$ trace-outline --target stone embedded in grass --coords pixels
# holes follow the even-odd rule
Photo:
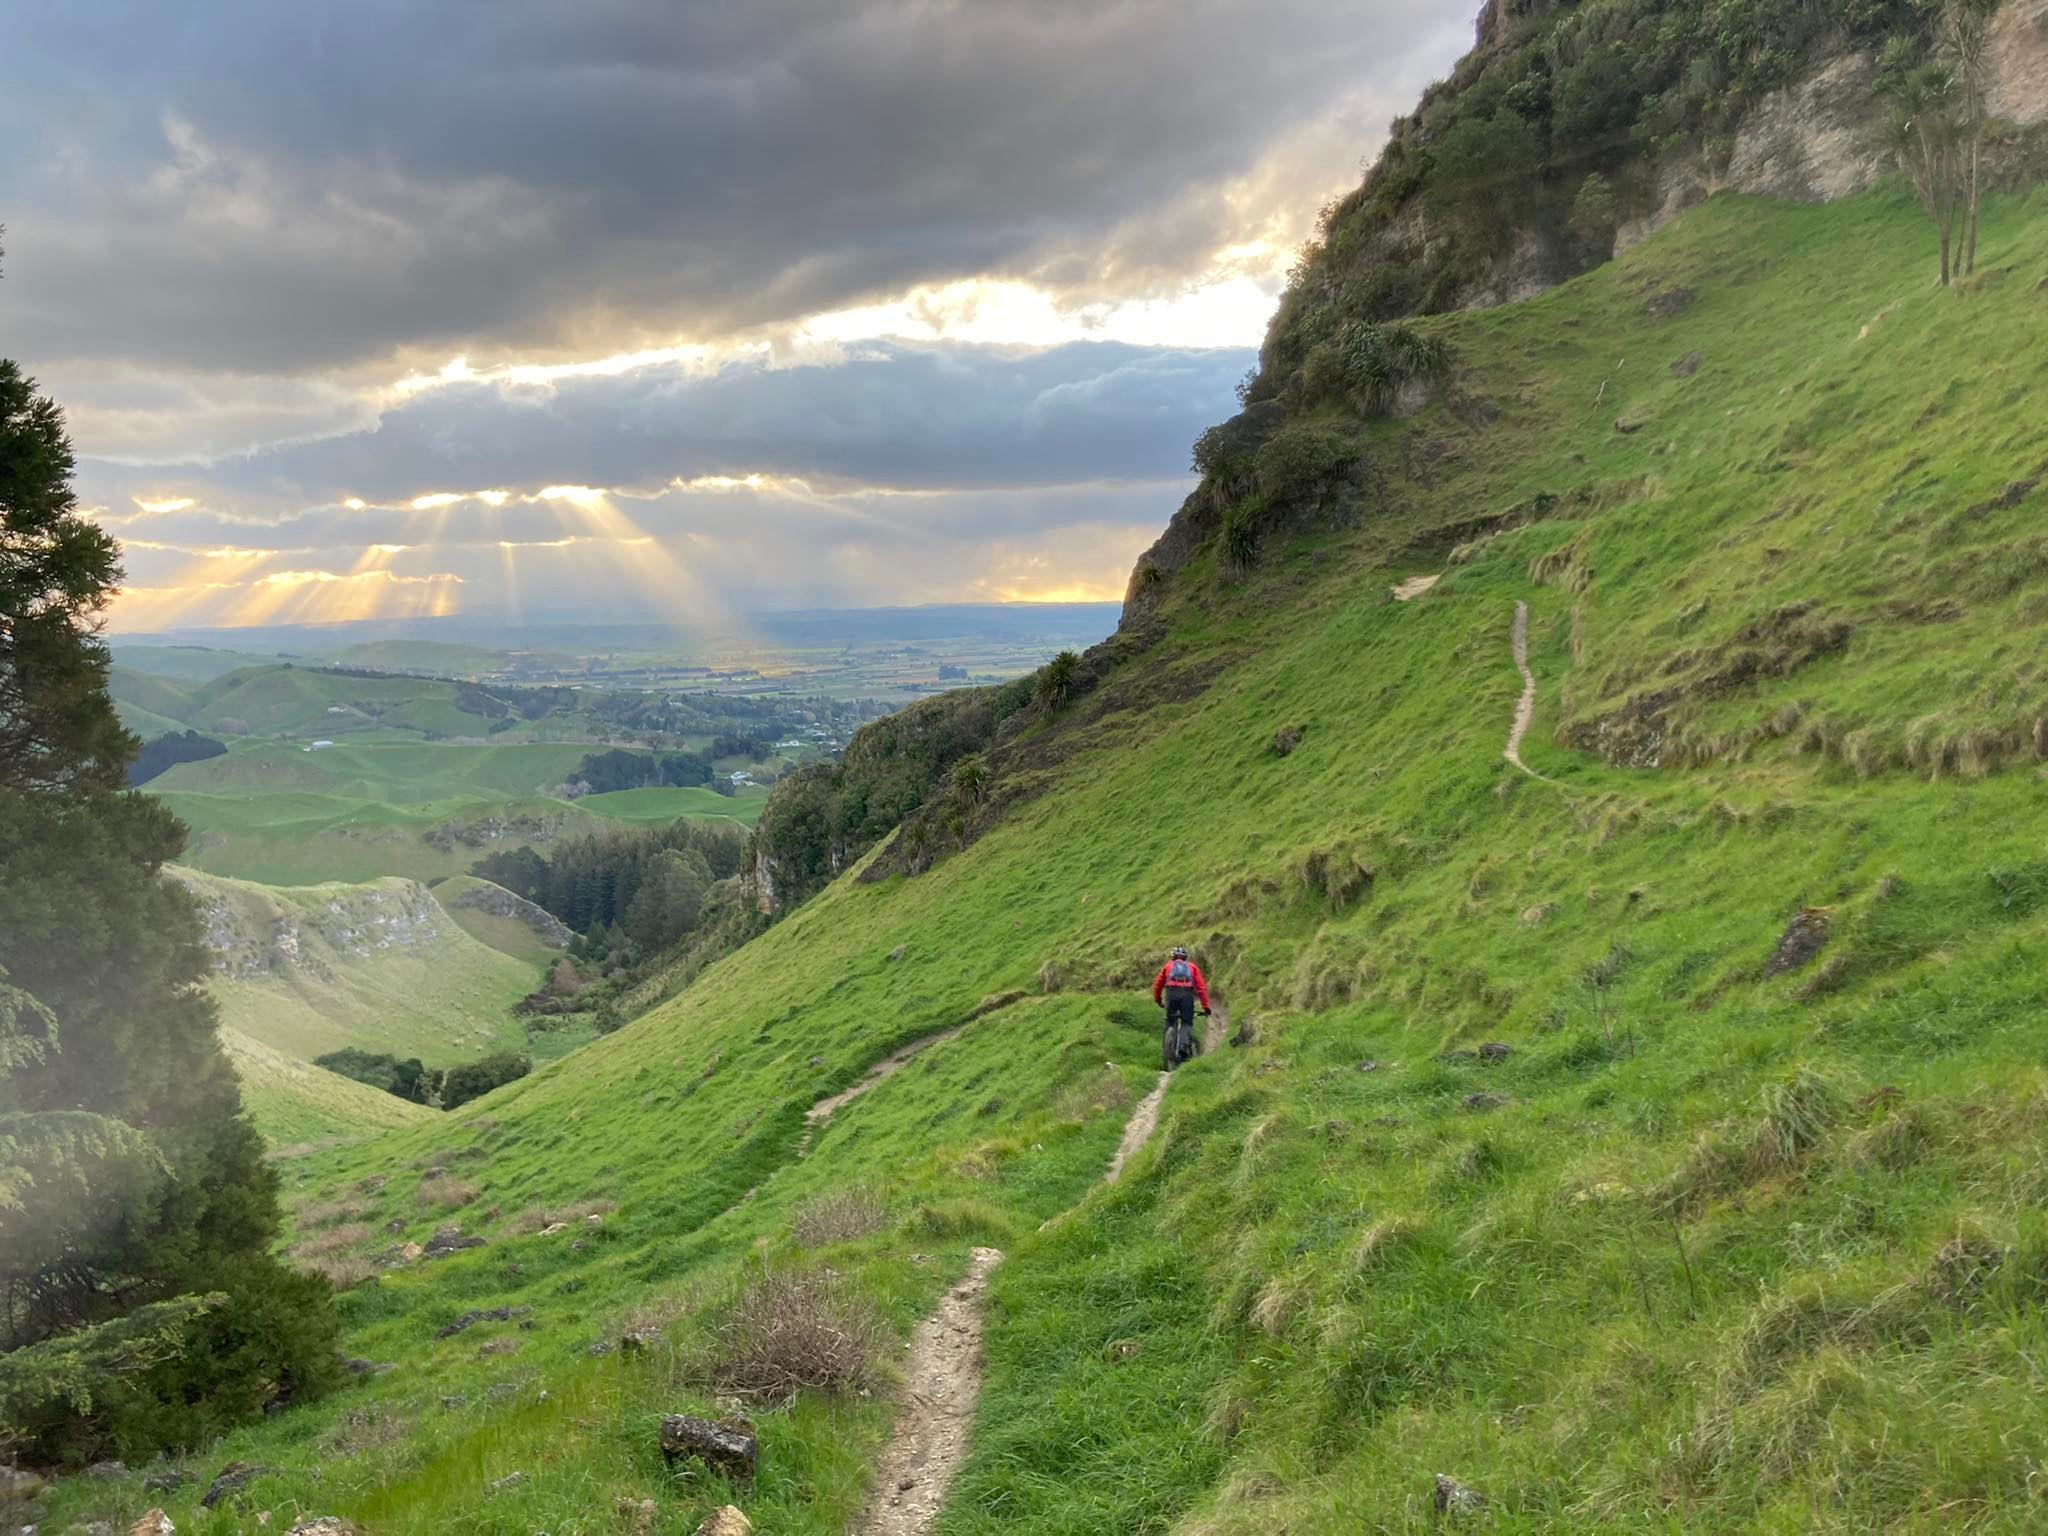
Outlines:
[[[457,1252],[484,1246],[484,1239],[463,1235],[459,1227],[449,1226],[438,1229],[422,1250],[425,1259],[437,1259]]]
[[[1456,1516],[1479,1513],[1487,1508],[1487,1499],[1482,1493],[1450,1476],[1440,1473],[1435,1476],[1435,1508],[1438,1513]]]
[[[1484,1112],[1503,1107],[1512,1101],[1507,1095],[1487,1092],[1476,1092],[1466,1096],[1462,1103],[1468,1111]]]
[[[336,1516],[322,1516],[300,1521],[291,1527],[286,1536],[354,1536],[355,1526]]]
[[[1618,417],[1614,423],[1614,432],[1623,435],[1633,435],[1643,430],[1649,423],[1652,418],[1646,413],[1630,412]]]
[[[1673,376],[1681,379],[1691,377],[1704,362],[1704,355],[1696,349],[1673,361],[1669,368]]]
[[[495,1493],[510,1490],[523,1484],[526,1480],[524,1472],[514,1471],[487,1483],[485,1487],[486,1493]]]
[[[1668,289],[1652,292],[1645,301],[1643,308],[1646,315],[1654,319],[1665,319],[1673,317],[1690,307],[1697,297],[1695,291],[1686,286],[1675,286]]]
[[[1773,977],[1802,967],[1809,963],[1827,943],[1832,923],[1832,909],[1821,907],[1804,908],[1793,917],[1764,968],[1764,977]]]
[[[119,1460],[104,1460],[90,1464],[86,1470],[86,1476],[97,1479],[109,1479],[127,1476],[128,1469],[125,1463]]]
[[[175,1527],[162,1508],[152,1508],[139,1517],[129,1529],[128,1536],[174,1536]]]
[[[1480,1060],[1488,1062],[1498,1062],[1508,1059],[1512,1054],[1512,1048],[1503,1042],[1486,1042],[1479,1046],[1477,1053]]]
[[[661,1423],[659,1441],[662,1454],[670,1464],[685,1456],[702,1462],[739,1484],[752,1482],[758,1462],[758,1441],[751,1422],[740,1417],[714,1422],[683,1413],[665,1417]]]
[[[696,1536],[750,1536],[753,1528],[747,1516],[735,1506],[727,1505],[716,1511],[699,1526]]]
[[[224,1500],[239,1495],[249,1483],[261,1477],[274,1474],[274,1469],[234,1459],[224,1465],[200,1500],[201,1508],[211,1509]]]
[[[530,1315],[531,1307],[506,1305],[494,1308],[473,1310],[462,1315],[454,1321],[437,1330],[434,1336],[437,1340],[452,1337],[481,1322],[494,1321],[510,1321]]]
[[[1305,728],[1297,723],[1281,727],[1275,734],[1272,741],[1272,750],[1276,756],[1285,758],[1298,748],[1304,738]]]

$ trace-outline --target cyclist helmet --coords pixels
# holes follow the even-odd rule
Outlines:
[[[1188,950],[1183,946],[1175,945],[1171,952],[1171,958],[1176,959],[1184,959],[1188,958]]]

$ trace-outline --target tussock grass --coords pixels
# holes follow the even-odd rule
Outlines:
[[[870,1304],[824,1274],[808,1270],[769,1269],[750,1277],[713,1333],[712,1353],[706,1364],[706,1376],[715,1389],[766,1402],[785,1402],[806,1388],[843,1396],[869,1387],[882,1335],[880,1319]]]
[[[434,1210],[450,1211],[463,1208],[474,1203],[480,1196],[480,1189],[474,1184],[447,1174],[435,1174],[422,1179],[416,1189],[416,1199],[419,1204]]]
[[[798,1207],[791,1217],[791,1234],[799,1246],[808,1249],[822,1247],[870,1236],[884,1229],[889,1223],[889,1205],[879,1193],[865,1186],[850,1187],[813,1196]]]

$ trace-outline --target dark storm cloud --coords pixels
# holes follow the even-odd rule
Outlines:
[[[719,335],[958,275],[1040,275],[1077,294],[1170,286],[1239,234],[1221,189],[1304,124],[1362,96],[1399,108],[1424,56],[1443,56],[1454,14],[1430,0],[948,0],[452,0],[216,0],[204,5],[68,0],[16,16],[0,64],[0,210],[10,226],[11,271],[0,291],[0,336],[41,365],[96,359],[258,374],[332,370],[410,350],[612,349],[648,335]]]
[[[1034,486],[1174,478],[1186,473],[1192,439],[1230,408],[1232,386],[1252,361],[1250,351],[1149,349],[1110,343],[1077,343],[1034,353],[959,344],[862,346],[841,360],[788,368],[747,361],[702,374],[663,365],[612,377],[572,377],[544,387],[469,384],[434,387],[393,407],[369,430],[227,459],[202,469],[164,472],[87,463],[84,488],[98,501],[185,494],[225,511],[262,515],[357,497],[376,503],[500,487],[527,492],[558,484],[651,490],[673,480],[756,474],[912,490]]]

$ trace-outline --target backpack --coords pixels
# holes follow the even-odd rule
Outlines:
[[[1167,977],[1167,986],[1185,988],[1193,986],[1193,970],[1190,960],[1184,959],[1173,959],[1170,964]]]

